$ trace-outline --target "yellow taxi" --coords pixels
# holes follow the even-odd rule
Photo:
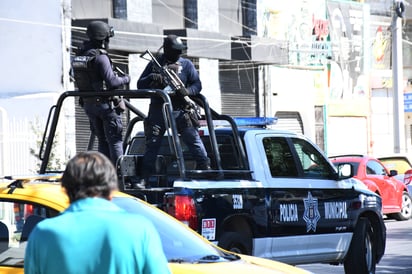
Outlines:
[[[302,269],[279,262],[256,257],[236,254],[223,250],[208,241],[180,222],[153,206],[148,204],[141,200],[118,191],[114,196],[113,202],[128,211],[143,215],[153,222],[159,233],[172,273],[188,273],[192,274],[211,273],[217,274],[238,273],[257,273],[261,274],[270,273],[310,273]],[[57,215],[65,209],[69,204],[68,198],[62,189],[59,182],[59,176],[30,176],[26,177],[9,177],[0,179],[0,273],[24,273],[24,256],[27,240],[33,227],[40,221]]]

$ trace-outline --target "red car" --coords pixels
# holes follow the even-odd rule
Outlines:
[[[342,164],[349,163],[353,167],[354,177],[362,181],[366,185],[368,189],[380,195],[382,199],[382,208],[383,212],[386,216],[400,221],[410,219],[412,216],[412,200],[406,185],[401,181],[395,178],[397,171],[393,170],[388,171],[386,167],[377,159],[369,156],[357,155],[343,155],[341,156],[337,156],[329,157],[332,162],[337,168]]]

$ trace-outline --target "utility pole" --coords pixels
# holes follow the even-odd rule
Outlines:
[[[402,0],[394,0],[393,6],[394,8],[391,30],[392,34],[392,62],[393,94],[393,109],[394,131],[394,153],[405,153],[406,142],[405,133],[404,103],[403,92],[403,71],[402,38],[402,19],[405,8],[404,4]]]

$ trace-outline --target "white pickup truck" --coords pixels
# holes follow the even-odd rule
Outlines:
[[[350,166],[342,167],[338,172],[320,149],[305,137],[291,132],[267,128],[273,119],[261,118],[253,120],[235,119],[226,115],[220,115],[211,109],[203,96],[192,98],[202,107],[204,127],[200,128],[200,133],[212,165],[212,170],[195,170],[193,161],[185,146],[180,140],[173,117],[169,94],[159,90],[135,90],[131,91],[116,91],[116,95],[122,95],[126,98],[147,98],[157,96],[165,100],[165,116],[171,127],[164,139],[156,163],[156,174],[149,178],[151,189],[136,189],[132,186],[140,180],[142,158],[145,147],[144,133],[131,136],[132,128],[145,119],[145,115],[128,102],[129,110],[137,115],[128,125],[124,142],[125,154],[119,158],[117,165],[120,189],[158,206],[188,225],[200,234],[224,248],[236,252],[274,259],[292,264],[319,263],[344,264],[345,273],[373,273],[385,250],[386,231],[381,212],[381,197],[367,190],[358,180],[352,178]],[[62,103],[66,97],[96,95],[88,92],[65,92],[59,99],[48,127],[45,145],[42,149],[43,160],[40,173],[47,173],[46,168]]]

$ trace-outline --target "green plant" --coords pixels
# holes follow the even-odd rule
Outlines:
[[[30,121],[30,129],[34,134],[36,138],[36,147],[29,149],[30,154],[36,158],[37,162],[36,166],[39,171],[41,164],[41,160],[39,155],[40,147],[42,143],[44,131],[44,125],[37,116],[34,121]],[[59,145],[58,142],[58,134],[57,132],[53,141],[48,163],[47,166],[47,170],[54,170],[58,171],[62,170],[63,166],[62,160],[58,158],[55,152],[55,148]],[[47,137],[45,137],[45,142],[47,142]]]

